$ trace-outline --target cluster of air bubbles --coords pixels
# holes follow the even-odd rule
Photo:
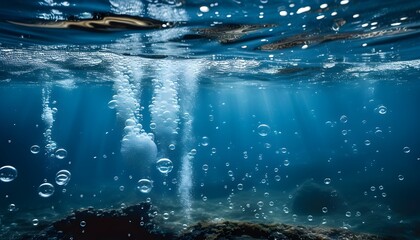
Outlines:
[[[258,134],[263,137],[267,136],[270,132],[271,130],[269,126],[265,124],[260,124],[257,128]]]
[[[54,193],[55,189],[53,185],[49,183],[45,182],[46,183],[42,183],[38,188],[38,192],[39,196],[46,198],[52,196]]]
[[[151,180],[147,179],[140,179],[137,183],[137,189],[142,193],[149,193],[151,190],[153,186],[153,182]]]
[[[10,182],[17,178],[18,174],[17,169],[12,166],[7,165],[0,168],[0,181],[5,182]]]
[[[162,158],[158,160],[156,164],[157,164],[157,168],[159,171],[160,172],[166,175],[170,172],[171,172],[173,168],[173,164],[171,160],[167,158]]]
[[[67,170],[61,170],[56,173],[56,177],[55,180],[57,185],[62,186],[66,186],[70,180],[71,178],[71,173]]]

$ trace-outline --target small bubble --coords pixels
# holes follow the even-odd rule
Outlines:
[[[115,109],[117,105],[117,100],[112,100],[108,102],[108,107],[111,109]]]
[[[377,108],[379,114],[383,115],[387,113],[387,108],[384,106],[382,105]]]
[[[210,8],[209,10],[209,7],[205,6],[202,6],[199,8],[202,13],[206,13],[209,12]]]
[[[289,211],[288,207],[284,207],[283,210],[284,213],[288,214],[289,212]]]
[[[270,128],[269,126],[265,124],[262,124],[258,126],[257,131],[258,129],[258,134],[261,136],[265,137],[266,136],[270,133]]]
[[[18,174],[17,169],[12,166],[7,165],[0,168],[0,181],[5,182],[10,182],[17,178]]]
[[[345,115],[343,115],[340,117],[340,121],[343,123],[347,123],[348,119],[349,118]]]
[[[243,190],[243,184],[239,183],[237,186],[237,189],[241,191]]]
[[[410,153],[411,150],[410,149],[408,146],[406,146],[403,148],[403,152],[407,154]]]
[[[137,189],[142,193],[149,193],[151,190],[153,186],[152,180],[151,182],[149,179],[140,179],[137,184]]]
[[[37,226],[39,224],[39,220],[35,218],[35,219],[32,220],[32,224],[33,226]]]
[[[202,168],[204,171],[208,171],[209,167],[207,164],[203,164]]]
[[[313,220],[313,216],[312,215],[308,215],[307,217],[308,221],[312,222]]]
[[[281,176],[279,175],[275,175],[275,177],[274,177],[276,181],[280,181],[281,180]]]
[[[150,129],[152,130],[156,129],[156,123],[152,122],[149,124]]]
[[[207,136],[203,136],[202,138],[201,145],[204,146],[208,146],[209,144],[209,138]]]
[[[86,222],[85,221],[82,221],[81,220],[80,225],[83,229],[86,225]]]
[[[13,204],[9,204],[8,209],[8,211],[13,212],[13,211],[17,211],[16,205],[12,203]]]
[[[160,172],[164,174],[167,174],[172,171],[173,167],[173,164],[171,160],[167,158],[162,158],[157,161],[157,168],[159,171]]]
[[[40,151],[40,146],[36,145],[32,145],[30,149],[31,153],[36,154],[38,154]]]
[[[376,187],[375,186],[371,186],[370,189],[372,192],[376,190]]]
[[[398,180],[403,181],[404,180],[404,176],[400,174],[399,176],[398,174]]]
[[[345,215],[347,216],[345,217],[351,217],[351,212],[349,211],[347,211]]]
[[[323,207],[322,210],[322,211],[324,214],[328,212],[328,211],[327,207]]]
[[[163,218],[164,220],[168,220],[169,218],[169,213],[165,213],[167,212],[163,213]]]
[[[176,146],[173,144],[171,144],[168,146],[171,151],[175,150]]]
[[[331,179],[329,178],[325,178],[324,180],[324,184],[329,185],[331,183]]]
[[[257,204],[258,207],[261,208],[263,207],[264,203],[261,201],[260,200]]]
[[[42,183],[38,188],[38,192],[39,196],[46,198],[52,196],[54,193],[55,189],[53,185],[49,183],[45,182],[46,183]]]
[[[56,158],[58,159],[62,159],[66,158],[67,154],[67,151],[65,149],[61,148],[59,149],[57,149],[55,153]]]
[[[371,144],[370,140],[365,140],[364,143],[366,146],[372,145]]]

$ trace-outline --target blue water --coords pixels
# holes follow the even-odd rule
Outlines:
[[[37,231],[37,226],[65,217],[74,209],[91,206],[98,208],[119,208],[143,201],[149,201],[160,210],[156,213],[162,224],[180,230],[198,221],[238,220],[341,228],[404,239],[420,239],[420,194],[418,189],[420,162],[420,94],[419,3],[415,1],[336,1],[278,2],[269,0],[253,1],[139,1],[135,0],[83,1],[19,1],[0,2],[0,168],[0,218],[2,239],[15,239],[20,234]],[[96,21],[105,16],[118,18],[125,23],[120,25],[63,27],[67,23]],[[131,21],[162,21],[153,28],[143,29]],[[169,158],[169,165],[159,167],[158,159]],[[56,176],[59,170],[67,170],[72,177]]]

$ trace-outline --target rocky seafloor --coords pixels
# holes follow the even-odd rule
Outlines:
[[[181,239],[183,240],[202,239],[208,240],[213,239],[233,239],[237,240],[264,239],[290,240],[299,239],[322,240],[335,239],[344,240],[348,239],[357,240],[371,240],[390,239],[392,238],[361,233],[356,233],[343,229],[296,226],[284,224],[269,224],[245,222],[228,221],[218,222],[199,222],[181,231],[165,228],[159,225],[158,218],[155,217],[157,209],[147,202],[116,210],[105,210],[89,208],[75,211],[70,215],[64,219],[56,221],[48,225],[43,226],[38,233],[28,233],[15,239],[28,240],[59,240],[64,239],[75,240],[116,239],[140,239],[144,240],[151,239]]]

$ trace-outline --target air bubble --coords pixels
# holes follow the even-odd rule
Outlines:
[[[406,146],[403,148],[403,152],[407,154],[410,153],[411,150],[410,149],[408,146]]]
[[[399,176],[398,174],[398,180],[403,181],[404,180],[404,176],[400,174]]]
[[[243,190],[243,184],[239,183],[237,186],[237,189],[241,191]]]
[[[17,211],[17,209],[16,205],[12,203],[13,204],[9,204],[8,209],[8,211],[13,212],[13,211]]]
[[[149,179],[140,179],[137,184],[137,189],[142,193],[149,193],[151,190],[153,186],[152,180],[151,182]]]
[[[384,106],[382,105],[378,107],[378,113],[382,115],[383,115],[387,113],[387,108]]]
[[[32,224],[33,226],[37,226],[39,224],[39,220],[35,218],[35,219],[32,220]]]
[[[202,6],[199,8],[201,12],[205,13],[209,12],[209,8],[206,6]]]
[[[80,225],[83,229],[86,225],[86,222],[85,221],[82,221],[81,220]]]
[[[10,182],[17,178],[18,174],[17,169],[12,166],[7,165],[0,168],[0,180],[3,182]]]
[[[56,173],[56,179],[55,177],[56,184],[62,186],[66,186],[70,180],[71,178],[71,173],[69,171],[65,170],[61,170]]]
[[[313,220],[313,216],[312,215],[308,215],[307,217],[308,221],[312,222]]]
[[[203,164],[202,168],[204,171],[208,171],[209,167],[207,164]]]
[[[59,149],[57,149],[55,153],[56,158],[58,159],[62,159],[66,158],[67,154],[67,151],[65,149],[61,148]]]
[[[31,146],[30,150],[32,154],[38,154],[40,151],[40,146],[36,145],[32,145],[34,146]]]
[[[38,192],[39,196],[46,198],[52,196],[54,193],[55,189],[53,185],[49,183],[42,183],[38,188]]]
[[[108,107],[111,109],[115,109],[117,106],[117,100],[112,100],[108,102]]]
[[[347,123],[348,119],[349,118],[345,115],[343,115],[340,117],[340,121],[343,123]]]
[[[329,178],[325,178],[324,180],[324,184],[329,185],[331,183],[331,179]]]
[[[167,158],[162,158],[157,161],[157,168],[159,171],[160,172],[164,174],[167,174],[172,171],[173,167],[173,164],[171,160]]]
[[[201,145],[204,146],[208,146],[209,144],[209,138],[207,136],[203,136],[202,138]]]
[[[258,129],[258,134],[261,136],[265,137],[266,136],[270,133],[270,128],[269,126],[265,124],[262,124],[258,126],[257,131]]]
[[[324,214],[328,212],[328,208],[327,207],[323,207],[322,210],[322,211]]]

